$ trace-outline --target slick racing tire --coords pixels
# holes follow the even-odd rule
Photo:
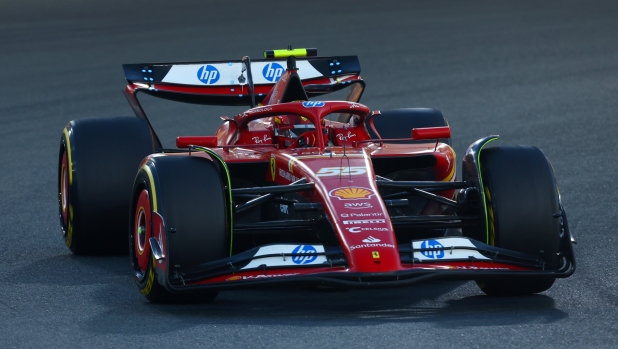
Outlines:
[[[59,212],[61,229],[66,244],[73,253],[79,255],[127,254],[126,228],[129,217],[130,195],[135,173],[142,159],[154,151],[153,140],[147,121],[136,117],[115,117],[113,118],[94,118],[75,120],[68,123],[63,132],[60,143],[58,174]]]
[[[530,146],[491,147],[481,152],[481,169],[487,213],[487,243],[502,248],[538,256],[548,266],[559,263],[560,239],[560,221],[553,215],[561,211],[556,183],[551,165],[541,150]],[[476,281],[482,291],[489,295],[505,296],[535,294],[549,289],[554,282],[554,278],[542,279],[532,278],[528,279],[481,280]]]
[[[435,109],[427,108],[404,108],[400,109],[385,110],[374,116],[366,121],[366,126],[371,137],[375,139],[378,138],[388,139],[395,138],[410,138],[412,129],[415,128],[436,127],[449,126],[447,121],[443,116],[441,112]],[[433,142],[430,140],[421,140],[417,141],[410,141],[406,143],[422,143]],[[451,145],[451,138],[441,139],[438,141]],[[375,133],[370,124],[370,119],[380,136]]]
[[[211,291],[194,294],[181,294],[171,293],[163,285],[167,277],[174,275],[177,270],[225,258],[229,249],[228,223],[224,190],[220,175],[215,166],[210,160],[196,156],[161,156],[152,158],[140,168],[134,182],[129,233],[130,255],[136,283],[138,288],[148,301],[158,303],[181,302],[208,302],[213,300],[219,292]],[[160,241],[159,234],[165,234],[165,240],[163,265],[154,260],[149,239],[153,237]],[[152,218],[154,211],[163,217],[167,231],[163,232],[153,231]]]

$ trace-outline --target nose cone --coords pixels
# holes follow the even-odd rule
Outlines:
[[[394,231],[387,210],[375,184],[375,178],[369,154],[363,149],[344,149],[340,147],[332,147],[330,153],[321,155],[289,155],[289,169],[292,174],[299,177],[309,177],[315,184],[316,193],[322,200],[324,209],[330,220],[347,259],[350,270],[369,273],[401,270],[401,265]]]
[[[318,185],[323,193],[325,200],[325,209],[330,216],[342,247],[344,248],[350,268],[360,272],[379,272],[399,270],[401,266],[395,234],[386,208],[377,190],[371,166],[361,158],[356,159],[352,158],[350,162],[353,175],[345,176],[332,176],[326,179],[322,178]]]
[[[365,183],[367,187],[346,187],[346,190],[352,191],[356,190],[371,193],[369,198],[349,199],[342,199],[336,198],[330,202],[333,215],[333,219],[337,221],[335,228],[342,246],[345,248],[350,268],[360,272],[381,272],[398,270],[401,266],[394,231],[385,207],[375,188],[369,183]]]

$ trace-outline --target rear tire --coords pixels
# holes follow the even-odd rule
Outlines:
[[[151,302],[159,303],[174,302],[210,302],[218,295],[217,291],[202,292],[194,294],[175,294],[167,290],[160,282],[173,274],[176,267],[185,268],[225,258],[229,249],[228,223],[225,197],[220,175],[213,163],[207,159],[196,156],[161,156],[152,158],[140,169],[134,183],[129,237],[131,261],[136,283],[141,293]],[[153,212],[158,212],[164,219],[168,232],[164,232],[167,244],[165,248],[167,276],[163,270],[156,271],[157,265],[152,255],[149,240],[153,235],[151,220]],[[175,233],[168,233],[171,228],[175,229]]]
[[[92,118],[71,121],[64,129],[60,145],[58,174],[59,212],[62,233],[66,244],[73,253],[79,255],[127,254],[126,225],[129,218],[130,194],[136,170],[141,160],[154,151],[153,141],[147,121],[134,117],[116,117],[114,118]]]
[[[381,111],[379,115],[374,115],[372,119],[373,123],[381,138],[385,139],[394,138],[410,138],[412,129],[415,128],[436,127],[449,126],[447,121],[443,116],[441,112],[435,109],[429,108],[404,108]],[[365,123],[371,137],[375,139],[380,137],[372,130],[369,120]],[[433,142],[430,140],[422,140],[418,141],[410,141],[405,143],[424,143]],[[451,138],[438,140],[451,146]]]
[[[549,162],[540,149],[528,146],[488,148],[482,151],[481,158],[481,171],[486,200],[487,216],[487,243],[502,248],[539,256],[548,264],[557,264],[559,260],[560,244],[560,222],[553,214],[560,212],[558,193],[553,171]],[[542,292],[550,288],[556,279],[524,279],[482,280],[476,281],[482,291],[489,295],[509,296],[514,295],[524,295]]]

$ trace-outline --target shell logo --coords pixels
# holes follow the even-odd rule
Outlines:
[[[346,187],[344,188],[338,188],[333,190],[329,192],[329,196],[338,198],[340,200],[348,200],[367,199],[376,194],[370,189],[359,187]]]
[[[236,275],[238,276],[233,276],[226,279],[226,281],[232,281],[241,280],[242,278],[242,276],[240,276]]]

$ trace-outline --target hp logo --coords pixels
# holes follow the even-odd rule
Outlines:
[[[293,263],[298,264],[309,264],[317,259],[317,250],[313,246],[309,245],[298,245],[292,252],[292,259]],[[295,254],[310,254],[312,255],[307,255],[299,256]]]
[[[272,82],[277,82],[283,74],[284,70],[284,69],[280,64],[276,63],[273,62],[266,65],[263,69],[262,73],[264,78],[269,81]]]
[[[444,249],[443,245],[439,242],[435,240],[427,240],[422,242],[421,247],[423,249],[438,249],[436,248]],[[434,259],[439,259],[444,258],[444,250],[435,250],[431,251],[422,251],[421,253],[426,257]]]
[[[322,101],[306,101],[302,103],[303,106],[307,108],[314,107],[322,107],[326,104]]]
[[[216,83],[219,79],[220,78],[220,74],[219,72],[214,66],[210,65],[205,65],[207,66],[203,66],[198,70],[197,75],[198,79],[203,83],[208,85]]]

